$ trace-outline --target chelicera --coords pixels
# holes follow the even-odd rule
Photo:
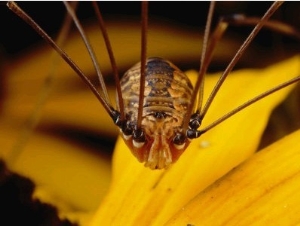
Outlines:
[[[249,18],[238,15],[222,18],[212,33],[211,30],[212,18],[216,2],[211,3],[208,13],[206,26],[204,34],[201,62],[198,79],[194,87],[188,78],[182,71],[169,61],[158,57],[147,57],[147,48],[148,2],[142,2],[141,62],[129,69],[121,79],[118,74],[112,50],[100,11],[96,3],[93,4],[106,43],[114,72],[114,77],[117,89],[117,105],[115,109],[110,102],[99,66],[96,57],[71,4],[67,2],[64,3],[69,14],[72,18],[78,29],[88,50],[98,75],[101,86],[101,92],[99,92],[88,78],[64,51],[33,20],[14,3],[9,2],[7,6],[31,26],[44,38],[87,84],[115,123],[119,128],[125,142],[135,157],[146,166],[152,169],[162,169],[177,161],[188,146],[192,139],[196,139],[209,130],[241,110],[270,94],[300,80],[299,76],[275,87],[249,100],[213,122],[205,128],[201,128],[201,123],[222,84],[242,55],[263,26],[272,27],[279,32],[288,33],[299,37],[299,33],[287,25],[281,25],[276,27],[277,23],[268,20],[271,16],[283,2],[277,2],[273,3],[262,18]],[[203,104],[203,93],[204,77],[211,60],[213,51],[217,43],[221,38],[227,27],[230,23],[250,24],[255,25],[252,31],[230,62],[220,78],[205,104]]]

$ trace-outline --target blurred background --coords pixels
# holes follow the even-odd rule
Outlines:
[[[88,89],[69,67],[61,60],[53,60],[52,51],[32,29],[1,3],[0,8],[0,73],[0,143],[2,147],[1,157],[12,160],[11,167],[17,171],[31,177],[40,184],[47,184],[54,190],[59,186],[68,188],[63,196],[70,201],[73,207],[89,210],[96,208],[109,186],[111,171],[111,157],[118,130],[96,99]],[[170,60],[183,70],[194,69],[198,70],[201,45],[201,37],[207,14],[208,2],[149,2],[149,32],[148,55],[166,58]],[[105,19],[121,75],[134,64],[139,61],[140,47],[140,2],[101,2],[99,5]],[[235,68],[262,67],[277,62],[299,52],[300,41],[264,28],[251,45],[249,49]],[[284,103],[275,110],[261,142],[261,148],[300,127],[300,93],[297,87]],[[111,71],[102,38],[95,21],[93,10],[89,3],[79,2],[78,16],[84,25],[96,52],[111,95],[114,103],[114,84],[111,78]],[[60,28],[65,12],[63,4],[59,2],[19,2],[20,6],[54,38]],[[215,56],[209,70],[214,71],[223,70],[252,28],[230,26],[216,50]],[[261,16],[269,6],[271,2],[217,2],[213,24],[215,25],[221,16],[240,13],[250,16]],[[95,74],[84,46],[73,27],[64,49],[94,82],[96,82]],[[300,29],[300,2],[285,2],[272,18],[288,24]],[[47,102],[40,105],[41,109],[35,116],[40,119],[36,129],[27,131],[25,138],[20,135],[34,109],[39,98],[43,95],[47,96]],[[44,93],[45,79],[54,67],[54,79],[49,90]],[[85,195],[81,200],[88,200],[83,204],[73,198]],[[74,193],[70,192],[70,187],[74,187]],[[86,183],[78,184],[84,178]],[[78,156],[74,160],[71,156]],[[94,178],[100,178],[96,182]]]
[[[197,69],[199,64],[199,58],[201,46],[200,40],[207,14],[208,2],[150,2],[149,7],[149,56],[153,55],[168,58],[183,70],[192,68]],[[32,29],[10,11],[3,3],[0,8],[0,26],[2,30],[0,38],[1,61],[12,64],[22,57],[35,49],[39,50],[46,46],[40,36],[35,33]],[[121,34],[127,32],[121,26],[134,27],[136,33],[131,34],[129,38],[114,49],[118,52],[126,50],[129,54],[134,52],[132,60],[128,60],[130,56],[123,55],[116,60],[119,64],[119,70],[121,75],[133,64],[139,60],[139,38],[139,34],[140,2],[100,2],[99,6],[107,23],[117,28]],[[299,43],[296,39],[265,29],[263,29],[235,68],[248,67],[261,67],[289,56],[299,51]],[[66,10],[61,2],[19,2],[20,6],[40,24],[42,28],[54,37],[59,29]],[[246,36],[251,31],[251,27],[243,27],[230,26],[224,38],[218,47],[213,62],[210,67],[210,71],[223,70],[226,65]],[[242,14],[249,16],[261,16],[269,6],[271,2],[217,2],[213,24],[217,24],[218,18],[225,15]],[[299,2],[287,2],[274,14],[273,19],[281,21],[298,28],[300,27]],[[86,26],[90,26],[95,19],[92,7],[86,2],[80,2],[78,9],[78,16]],[[171,43],[171,41],[184,32],[187,34],[183,38],[177,37],[180,42]],[[104,66],[104,73],[109,78],[111,73],[109,67]],[[98,59],[105,58],[102,53],[106,50],[100,49],[102,55]],[[180,29],[177,34],[172,30],[173,28]],[[2,87],[1,91],[4,96],[6,88]],[[156,30],[155,36],[151,34],[152,30]],[[299,123],[291,122],[289,127]],[[195,43],[192,47],[188,48],[190,43]],[[98,39],[101,40],[100,31]],[[0,84],[5,84],[4,79]],[[169,36],[163,35],[169,32]]]
[[[151,2],[149,5],[150,26],[158,21],[160,23],[175,24],[178,26],[196,30],[201,32],[204,25],[207,14],[208,2]],[[18,53],[25,49],[29,49],[38,42],[41,42],[41,38],[28,26],[24,26],[24,22],[12,14],[7,8],[3,2],[0,7],[1,17],[0,25],[3,31],[0,38],[0,42],[6,54],[11,55]],[[30,2],[24,3],[20,2],[19,5],[41,25],[49,34],[56,34],[60,27],[61,22],[65,14],[65,9],[62,3],[58,2]],[[219,2],[216,6],[214,24],[222,16],[237,14],[243,14],[249,16],[261,16],[271,4],[270,2],[246,2],[248,1],[238,2]],[[140,15],[140,2],[103,2],[98,3],[104,16],[107,21],[116,20],[114,21],[130,20],[139,21]],[[263,29],[260,36],[255,39],[255,43],[261,43],[261,48],[268,49],[289,48],[288,43],[292,42],[291,39]],[[286,23],[299,28],[299,3],[295,2],[287,2],[281,6],[279,10],[274,14],[272,18]],[[93,10],[88,2],[81,2],[78,11],[78,17],[87,23],[95,19]],[[229,33],[247,34],[251,30],[247,27],[229,27]],[[13,34],[17,30],[22,37]],[[282,43],[286,43],[287,46],[282,47]]]

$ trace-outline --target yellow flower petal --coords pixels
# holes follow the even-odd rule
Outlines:
[[[66,63],[60,59],[60,63],[55,74],[54,82],[52,86],[51,93],[43,110],[43,122],[51,124],[58,121],[65,125],[85,127],[89,129],[102,131],[106,134],[117,135],[117,130],[112,121],[94,96]],[[9,101],[5,101],[4,108],[4,114],[11,118],[24,121],[33,107],[49,68],[52,67],[51,48],[45,44],[38,48],[32,52],[22,55],[11,62],[7,62],[4,68],[4,77],[8,79],[5,86],[6,95]],[[201,39],[201,33],[183,29],[160,25],[161,26],[154,26],[149,35],[150,56],[160,56],[172,60],[176,59],[179,60],[183,59],[188,60],[196,58],[198,62]],[[140,57],[140,45],[136,44],[140,42],[140,30],[139,23],[119,22],[117,23],[107,23],[110,37],[119,69],[122,71],[126,70],[139,61]],[[89,56],[81,39],[77,33],[77,35],[72,35],[68,41],[64,49],[79,66],[86,75],[93,79],[95,73]],[[89,36],[90,40],[96,53],[99,53],[99,58],[102,74],[107,77],[111,75],[111,68],[108,57],[104,52],[105,47],[100,34],[98,25],[92,25],[85,28]],[[220,58],[232,56],[236,48],[237,44],[232,40],[224,43],[232,47],[231,52],[221,50],[215,55],[221,55]],[[115,103],[115,87],[110,87],[109,92],[112,102]],[[121,31],[126,27],[126,32]],[[181,43],[180,47],[177,43]]]
[[[244,163],[200,193],[177,213],[166,225],[187,225],[188,223],[194,225],[285,225],[296,225],[300,222],[300,217],[298,209],[300,200],[300,195],[299,191],[300,187],[300,147],[299,142],[300,130],[273,144],[269,147],[256,154]]]
[[[106,192],[110,182],[110,163],[108,157],[95,152],[91,147],[69,142],[67,139],[62,139],[58,136],[54,136],[49,133],[38,133],[31,137],[30,141],[13,165],[10,165],[13,171],[29,178],[35,183],[36,187],[34,194],[34,198],[38,198],[44,202],[51,204],[57,207],[62,218],[71,217],[77,221],[82,221],[86,222],[97,207]],[[11,124],[6,125],[2,124],[1,131],[5,131],[1,136],[0,141],[2,145],[1,156],[5,158],[10,154],[11,148],[7,143],[15,142],[15,133],[16,128]],[[76,212],[77,216],[73,216]]]
[[[94,148],[79,145],[73,141],[70,145],[68,140],[63,140],[61,136],[53,135],[47,126],[52,125],[60,129],[59,123],[80,130],[97,131],[103,129],[105,133],[116,134],[116,129],[110,119],[101,117],[106,114],[92,94],[83,93],[77,94],[81,81],[74,78],[74,73],[67,65],[62,64],[58,71],[58,77],[53,92],[53,97],[45,107],[42,127],[44,131],[37,131],[40,135],[31,140],[32,144],[28,146],[18,162],[17,171],[29,176],[39,183],[47,186],[46,192],[55,190],[54,195],[49,198],[49,194],[42,196],[52,202],[63,197],[68,210],[76,205],[79,209],[89,208],[100,200],[108,183],[108,163],[92,153],[81,154],[80,152],[94,151]],[[207,135],[195,142],[179,161],[174,171],[170,170],[161,176],[161,172],[154,172],[146,169],[131,156],[130,152],[121,146],[117,149],[124,152],[125,156],[115,160],[120,166],[114,165],[114,179],[112,187],[121,185],[125,189],[114,192],[115,204],[112,199],[108,211],[115,207],[123,218],[117,218],[121,221],[125,220],[151,222],[152,216],[159,216],[153,219],[157,222],[164,222],[167,214],[171,215],[193,194],[195,194],[216,178],[222,175],[250,154],[258,141],[253,142],[249,139],[249,147],[234,159],[229,161],[228,165],[223,166],[223,161],[227,161],[231,154],[220,149],[220,154],[216,155],[210,150],[215,150],[214,145],[224,138],[226,142],[220,143],[225,147],[230,147],[231,143],[240,143],[240,138],[226,133],[228,126],[223,125],[218,131],[221,136],[216,139],[212,135]],[[9,81],[5,85],[7,101],[5,100],[1,114],[0,142],[4,152],[10,150],[12,144],[16,141],[17,133],[23,120],[31,110],[43,80],[40,76],[47,74],[45,70],[51,63],[49,47],[47,51],[42,50],[34,53],[32,58],[23,57],[8,66],[9,70],[7,77]],[[191,55],[198,58],[200,45],[200,34],[190,33],[184,30],[175,31],[164,26],[149,33],[150,55],[158,55],[172,60],[176,59],[189,61]],[[127,32],[121,32],[119,27],[110,29],[110,33],[120,68],[127,68],[137,61],[139,57],[139,28],[131,25],[126,27]],[[93,73],[90,61],[81,42],[78,38],[69,40],[67,50],[75,61],[89,74]],[[93,29],[93,33],[91,39],[94,44],[96,52],[103,53],[103,45],[98,43],[100,34]],[[222,114],[218,105],[216,111],[211,109],[204,124],[207,124]],[[121,196],[128,193],[133,197],[140,196],[140,203],[135,198],[132,205],[128,205],[128,213],[125,214],[126,205],[131,202],[130,197],[125,202]],[[221,54],[231,56],[236,48],[226,48],[237,44],[233,41],[229,44],[225,44],[226,50],[221,50]],[[103,58],[101,53],[101,67],[106,75],[109,71],[108,60]],[[198,150],[201,143],[210,146],[203,149],[206,154]],[[212,161],[214,166],[220,167],[220,172],[212,172]],[[201,160],[201,162],[190,163],[191,156]],[[237,153],[237,149],[244,149],[240,146],[234,148],[233,153]],[[212,178],[205,178],[205,173],[212,174]],[[120,178],[128,172],[129,177]],[[110,220],[112,216],[111,212],[106,219]],[[163,205],[162,211],[156,206]],[[67,174],[62,174],[67,166]],[[229,102],[227,98],[222,105]],[[158,182],[160,177],[164,183]],[[145,187],[150,188],[143,193]],[[175,199],[181,195],[183,199]],[[136,214],[130,218],[128,214]],[[107,199],[113,196],[111,192]],[[129,168],[130,163],[135,167]],[[104,201],[103,208],[107,208]],[[207,142],[210,138],[213,143]],[[168,208],[173,205],[177,208]],[[131,180],[136,186],[130,184]],[[275,77],[285,78],[280,75]],[[53,153],[55,149],[60,151]],[[134,179],[134,175],[140,176]],[[224,112],[229,109],[223,108]],[[266,120],[264,115],[262,121]],[[262,127],[259,121],[258,126]],[[219,112],[218,116],[214,112]],[[249,125],[253,122],[249,120]],[[153,190],[153,195],[149,195]],[[89,192],[90,188],[93,192]]]
[[[77,142],[76,133],[89,134],[94,133],[98,136],[113,137],[117,136],[118,130],[97,100],[82,82],[65,63],[61,62],[58,67],[47,103],[43,106],[41,122],[37,131],[32,134],[28,143],[16,163],[7,162],[11,169],[32,179],[38,185],[35,195],[43,200],[57,206],[63,214],[73,212],[77,214],[88,213],[95,210],[108,188],[110,180],[110,163],[105,155],[94,154],[96,149],[100,147],[92,142]],[[1,115],[0,139],[1,147],[1,157],[7,159],[11,154],[12,147],[16,145],[23,124],[35,106],[36,101],[48,70],[52,65],[51,48],[45,44],[31,52],[23,54],[19,58],[15,58],[10,62],[5,62],[3,73],[5,88],[5,93]],[[192,58],[198,59],[201,37],[199,32],[159,25],[149,32],[149,46],[156,47],[149,50],[149,54],[162,56],[167,58],[188,61]],[[140,53],[139,45],[140,37],[140,28],[138,23],[121,23],[109,24],[109,32],[116,56],[119,69],[124,71],[138,61]],[[81,39],[77,36],[72,35],[65,49],[86,74],[90,76],[94,74],[93,68]],[[97,26],[93,25],[86,29],[96,52],[101,54],[99,58],[102,71],[104,75],[108,75],[112,72],[107,58],[102,54],[105,49],[100,39],[101,35]],[[231,39],[226,44],[233,46],[231,53],[227,51],[217,51],[222,58],[233,54],[237,44]],[[115,92],[114,87],[109,89],[113,102]],[[127,32],[120,32],[125,26]],[[76,136],[69,136],[69,132]],[[65,139],[67,134],[70,140]]]
[[[236,115],[193,142],[178,161],[166,171],[152,171],[136,161],[121,140],[118,141],[115,151],[113,166],[113,179],[109,193],[102,203],[91,225],[97,225],[101,224],[112,225],[162,225],[185,205],[190,200],[212,183],[249,157],[256,149],[262,132],[271,111],[287,94],[292,87],[289,87],[259,102]],[[211,107],[203,124],[208,124],[233,108],[259,93],[283,81],[296,76],[299,72],[299,56],[261,70],[243,70],[232,73]],[[212,88],[217,79],[216,75],[209,78],[206,82],[205,94]]]

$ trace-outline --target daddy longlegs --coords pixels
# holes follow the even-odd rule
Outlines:
[[[73,19],[84,40],[98,75],[101,88],[100,92],[64,51],[24,12],[15,3],[9,2],[8,7],[37,31],[58,53],[84,81],[95,95],[120,130],[125,142],[137,159],[151,169],[164,169],[176,161],[188,146],[191,140],[195,139],[246,107],[275,92],[300,80],[300,76],[285,82],[257,96],[216,120],[204,128],[201,128],[201,123],[209,107],[222,84],[249,45],[260,30],[265,26],[286,34],[295,36],[299,38],[299,33],[291,27],[281,23],[268,20],[283,2],[274,2],[262,18],[250,18],[239,16],[231,16],[218,23],[217,28],[211,28],[212,19],[215,3],[211,3],[207,18],[207,23],[205,28],[198,80],[193,88],[188,78],[174,65],[169,61],[156,57],[148,58],[147,51],[148,3],[142,2],[142,8],[141,63],[134,66],[126,72],[120,80],[108,38],[104,36],[113,67],[117,89],[117,107],[113,107],[109,99],[97,60],[72,7],[69,3],[65,3],[68,13]],[[211,61],[213,50],[225,31],[227,26],[234,23],[249,24],[254,26],[252,31],[229,64],[207,100],[203,104],[203,94],[204,76]],[[101,25],[102,23],[101,14],[96,4],[93,4]],[[104,27],[102,32],[106,34]]]

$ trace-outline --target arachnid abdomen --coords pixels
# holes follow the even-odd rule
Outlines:
[[[145,77],[145,86],[143,106],[142,123],[142,129],[145,134],[146,142],[141,146],[133,140],[131,136],[123,135],[124,140],[131,150],[133,154],[137,157],[140,162],[145,162],[145,165],[153,169],[159,169],[164,168],[173,162],[175,162],[185,149],[188,143],[178,146],[173,143],[173,139],[176,134],[182,132],[182,126],[184,118],[187,117],[186,112],[190,102],[193,88],[187,76],[179,69],[169,61],[159,58],[149,58],[147,61]],[[140,62],[126,72],[121,81],[122,96],[124,101],[125,113],[130,123],[135,126],[137,122],[138,109],[140,86],[140,74],[141,76]]]

